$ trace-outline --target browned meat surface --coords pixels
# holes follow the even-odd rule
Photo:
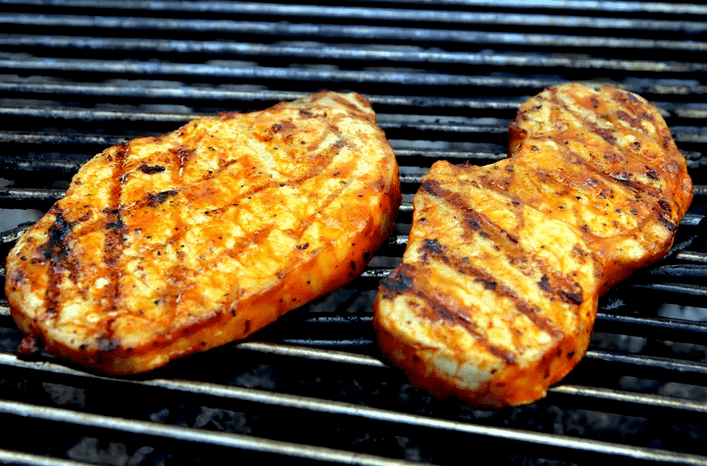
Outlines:
[[[72,181],[65,197],[20,239],[7,258],[6,293],[13,318],[29,339],[40,340],[46,352],[106,373],[123,374],[144,372],[164,365],[171,359],[243,338],[277,319],[280,315],[345,284],[358,274],[393,228],[400,199],[398,170],[394,155],[367,100],[356,94],[323,93],[249,114],[228,114],[196,120],[165,136],[141,138],[106,150],[85,164]]]
[[[692,185],[684,159],[657,109],[639,96],[607,86],[598,91],[573,83],[546,89],[522,105],[510,127],[509,158],[488,166],[454,165],[441,161],[434,164],[414,198],[413,222],[403,262],[380,286],[373,319],[382,350],[392,362],[404,369],[413,383],[439,397],[457,396],[473,405],[499,406],[525,404],[545,396],[548,387],[563,378],[586,353],[600,295],[634,271],[656,261],[668,252],[680,221],[692,200]]]

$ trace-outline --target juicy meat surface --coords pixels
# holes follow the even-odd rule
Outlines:
[[[401,197],[396,159],[368,101],[360,95],[324,92],[249,114],[232,113],[198,119],[167,135],[136,139],[103,151],[84,165],[74,177],[65,196],[20,238],[7,258],[6,293],[13,318],[28,338],[41,341],[46,352],[104,373],[125,374],[144,372],[165,365],[169,360],[243,338],[277,319],[280,315],[341,286],[356,277],[393,228]]]
[[[522,105],[509,128],[509,158],[487,166],[453,165],[443,161],[435,162],[413,199],[413,222],[402,264],[380,285],[375,306],[374,324],[382,352],[394,363],[404,369],[413,384],[440,397],[457,396],[471,405],[498,406],[528,404],[546,395],[547,388],[562,379],[585,354],[596,315],[599,296],[629,274],[658,260],[669,251],[677,228],[692,199],[692,185],[685,162],[657,108],[638,96],[609,86],[597,91],[582,84],[571,83],[546,89]]]

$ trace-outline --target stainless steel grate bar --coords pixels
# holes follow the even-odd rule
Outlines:
[[[87,463],[40,455],[24,453],[10,450],[0,449],[0,463],[5,464],[19,466],[87,466]]]
[[[558,10],[599,13],[603,14],[618,13],[626,14],[631,13],[648,13],[666,15],[707,15],[707,9],[704,5],[683,3],[622,1],[602,2],[587,0],[581,0],[570,2],[562,0],[525,0],[521,2],[513,0],[410,0],[403,3],[406,4],[427,6],[432,5],[450,7],[502,8],[526,9],[536,11],[541,10]],[[395,4],[400,4],[401,0],[366,0],[366,3]]]
[[[59,72],[63,73],[76,72],[122,75],[159,76],[186,76],[196,78],[211,78],[289,80],[313,80],[337,82],[379,82],[385,84],[423,85],[432,87],[462,85],[473,85],[473,77],[453,74],[399,72],[379,73],[367,71],[302,69],[294,68],[275,68],[256,66],[238,66],[201,63],[174,63],[126,60],[121,62],[86,59],[63,59],[59,58],[43,59],[26,58],[17,60],[9,59],[0,60],[0,69],[49,73]],[[579,57],[549,57],[522,55],[478,53],[465,55],[461,64],[471,67],[506,67],[511,69],[524,68],[579,70],[602,70],[610,72],[629,72],[670,75],[683,75],[707,71],[707,65],[701,62],[630,60],[619,60]],[[425,52],[413,53],[400,52],[397,56],[402,60],[405,56],[414,63],[421,64],[428,61],[430,56],[444,59],[439,55],[430,55],[425,59]],[[546,87],[550,81],[546,81],[539,87]],[[325,54],[328,50],[322,49],[320,54]],[[446,64],[452,64],[447,56]]]
[[[414,24],[433,24],[438,28],[449,25],[493,25],[501,27],[519,26],[523,27],[536,26],[561,28],[613,30],[688,31],[695,33],[707,30],[707,23],[697,21],[631,18],[532,13],[524,12],[513,12],[453,11],[429,9],[376,8],[335,6],[237,2],[228,4],[219,2],[210,2],[207,7],[198,6],[200,14],[211,13],[242,17],[253,16],[270,16],[311,21],[324,19],[328,21],[357,22],[406,22]],[[149,19],[105,16],[96,17],[65,15],[60,16],[36,14],[27,15],[9,14],[2,23],[48,27],[64,26],[69,27],[149,29]],[[200,31],[215,31],[232,30],[232,20],[216,20],[201,26]],[[183,3],[165,3],[172,8],[152,9],[153,12],[169,16],[169,12],[190,12]],[[64,2],[64,7],[77,9],[94,8],[101,6],[80,1]],[[164,20],[159,29],[179,30],[180,20]],[[139,5],[135,2],[121,2],[108,7],[129,11]]]
[[[384,73],[365,71],[282,68],[271,68],[255,66],[236,67],[229,65],[127,61],[121,62],[81,59],[34,59],[0,60],[0,69],[13,72],[66,73],[96,73],[114,76],[137,76],[154,78],[177,76],[183,78],[214,78],[253,82],[265,80],[306,81],[317,81],[323,83],[340,83],[377,84],[436,87],[455,86],[531,87],[542,88],[557,83],[550,79],[521,79],[465,76],[434,73],[415,73],[395,71]],[[662,65],[657,64],[667,72],[673,71]],[[693,64],[697,68],[707,66],[702,64]]]
[[[0,45],[9,49],[21,48],[121,52],[149,52],[209,55],[241,55],[281,56],[285,54],[318,59],[330,58],[340,60],[378,60],[408,62],[418,62],[431,58],[433,62],[468,63],[474,55],[440,51],[430,52],[407,50],[411,54],[401,53],[401,47],[389,46],[379,46],[374,49],[330,46],[313,50],[309,47],[259,44],[245,42],[210,40],[140,39],[103,37],[23,35],[0,35]],[[478,31],[446,31],[432,35],[426,30],[406,28],[374,27],[367,30],[368,34],[374,34],[378,39],[398,40],[412,36],[420,42],[430,43],[456,39],[457,43],[481,46],[493,45],[520,48],[537,47],[559,49],[581,49],[592,46],[598,52],[616,50],[660,50],[693,53],[705,52],[707,44],[700,42],[648,38],[644,39],[613,37],[589,37],[569,34],[509,33]],[[353,38],[362,38],[360,29],[350,31],[346,27],[337,30],[338,39]],[[311,38],[321,41],[324,37],[312,33]],[[328,34],[326,39],[335,39]]]

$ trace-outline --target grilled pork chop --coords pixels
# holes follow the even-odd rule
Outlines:
[[[396,160],[367,100],[357,94],[322,93],[249,114],[230,114],[198,119],[167,135],[137,139],[106,150],[81,167],[65,195],[19,240],[7,258],[6,293],[13,318],[28,338],[41,341],[46,352],[104,373],[117,374],[141,373],[164,365],[171,359],[246,337],[285,313],[354,279],[392,229],[401,197]]]
[[[510,128],[509,158],[488,166],[454,165],[441,161],[434,164],[414,197],[413,222],[402,264],[380,285],[375,307],[374,323],[382,352],[405,371],[413,384],[441,397],[458,396],[469,404],[494,407],[530,403],[546,395],[547,388],[564,377],[585,354],[597,310],[598,297],[617,282],[668,253],[677,227],[692,199],[692,186],[683,155],[679,152],[662,117],[654,107],[639,96],[608,86],[598,91],[573,83],[546,89],[522,105]]]

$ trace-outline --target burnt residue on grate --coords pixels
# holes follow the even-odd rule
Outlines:
[[[196,117],[219,112],[247,112],[324,89],[361,92],[369,98],[398,158],[404,197],[395,231],[358,280],[288,315],[246,341],[180,360],[155,373],[124,379],[103,378],[46,357],[27,361],[14,356],[21,337],[10,317],[6,299],[0,297],[0,415],[14,433],[0,438],[0,461],[16,464],[201,464],[219,461],[224,453],[246,464],[270,458],[289,464],[467,464],[471,449],[485,452],[501,464],[585,464],[605,460],[704,465],[707,436],[707,286],[707,170],[707,89],[704,54],[707,49],[707,6],[667,2],[531,2],[468,0],[353,0],[333,7],[325,2],[90,2],[79,0],[52,2],[7,0],[0,16],[0,255],[4,258],[21,233],[59,198],[82,163],[105,148],[136,137],[165,133]],[[603,296],[590,350],[577,368],[542,401],[527,406],[493,411],[471,409],[454,400],[436,400],[415,389],[379,356],[371,323],[376,286],[399,262],[407,241],[414,193],[434,160],[488,164],[506,156],[508,124],[520,103],[546,86],[572,80],[613,84],[644,96],[659,107],[686,158],[696,187],[693,206],[680,224],[673,249],[665,259],[625,281]],[[166,190],[151,200],[160,204],[172,194]],[[159,173],[160,166],[144,165],[144,173]]]

